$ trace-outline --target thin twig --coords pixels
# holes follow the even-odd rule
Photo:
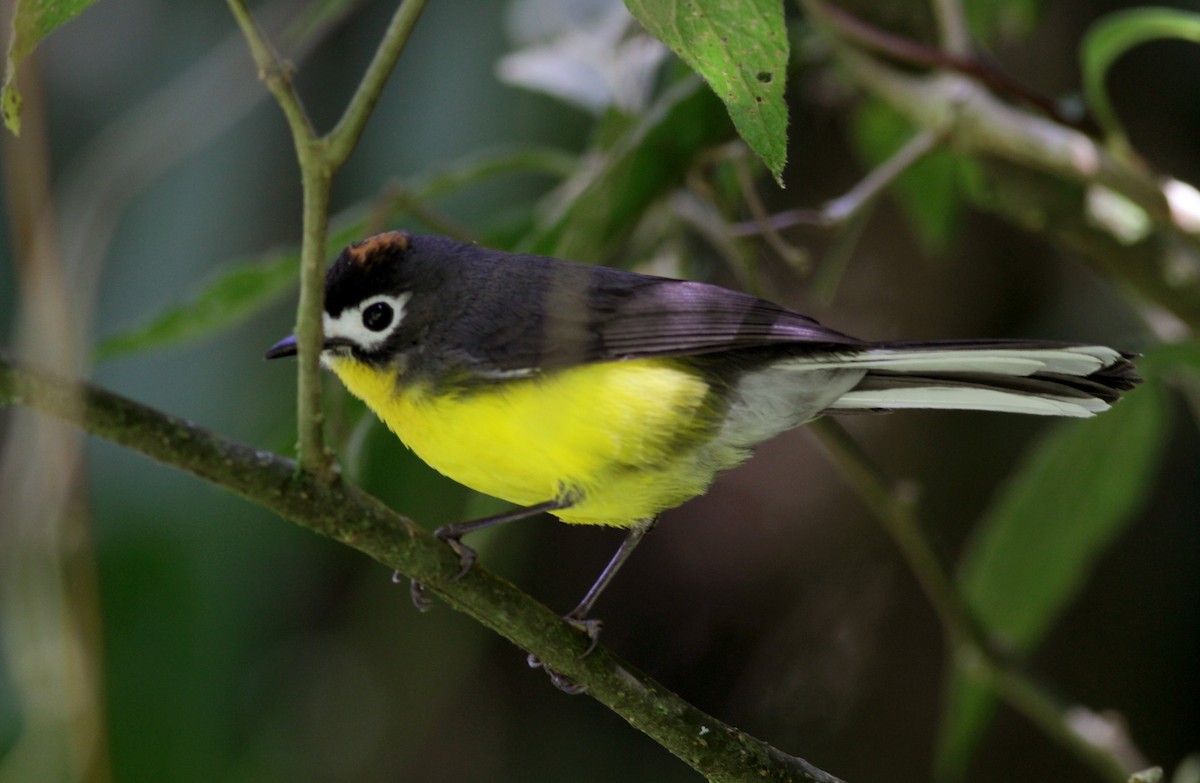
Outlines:
[[[315,130],[292,85],[291,66],[282,61],[264,35],[242,0],[226,0],[246,39],[259,71],[260,78],[277,100],[287,119],[300,165],[303,197],[300,291],[295,330],[298,344],[297,395],[298,448],[300,464],[329,480],[333,479],[332,460],[324,446],[319,355],[322,340],[320,312],[323,295],[323,270],[325,261],[329,195],[333,170],[324,163]]]
[[[453,606],[537,657],[545,665],[583,687],[590,694],[711,781],[807,781],[841,783],[835,777],[707,715],[640,672],[601,645],[583,657],[590,640],[550,610],[478,564],[460,579],[458,556],[428,532],[351,485],[324,480],[273,453],[223,439],[208,431],[98,387],[18,366],[0,352],[0,403],[25,405],[166,464],[212,482],[317,533],[357,549],[394,571],[423,583]]]
[[[259,72],[259,77],[274,96],[281,107],[296,139],[311,139],[315,137],[315,131],[291,84],[292,66],[280,59],[274,48],[269,42],[242,0],[228,0],[228,4],[246,39]]]
[[[884,526],[885,530],[897,545],[954,643],[963,640],[978,648],[987,648],[986,639],[962,602],[952,580],[925,538],[916,514],[917,492],[913,485],[893,482],[877,467],[848,432],[831,417],[823,417],[807,425],[838,468],[841,474]]]
[[[828,202],[819,210],[803,209],[789,210],[761,219],[736,224],[731,228],[735,237],[760,233],[766,228],[777,231],[799,225],[809,225],[824,228],[837,228],[843,226],[877,198],[890,185],[917,162],[934,149],[940,137],[936,131],[926,129],[919,131],[888,159],[873,169],[849,191],[841,196]]]
[[[807,274],[810,265],[808,254],[785,240],[781,235],[759,194],[746,162],[745,147],[738,144],[739,152],[734,153],[731,162],[746,205],[752,216],[752,224],[758,229],[754,233],[760,234],[770,247],[790,266],[802,274]],[[734,237],[739,235],[735,228],[733,232]]]
[[[335,170],[342,165],[358,143],[370,115],[380,96],[388,78],[407,42],[425,5],[426,0],[403,0],[394,14],[378,46],[375,54],[355,93],[334,129],[326,136],[327,158]]]
[[[839,61],[863,89],[883,100],[918,126],[944,134],[946,144],[963,154],[977,157],[993,168],[1003,164],[1015,171],[1037,172],[1044,177],[1055,177],[1084,187],[1109,189],[1146,213],[1151,227],[1148,237],[1126,253],[1090,253],[1090,257],[1109,275],[1145,298],[1171,312],[1194,328],[1200,328],[1200,286],[1192,281],[1174,282],[1170,272],[1171,268],[1200,266],[1200,219],[1194,206],[1196,190],[1183,183],[1157,174],[1135,161],[1113,155],[1094,139],[1074,129],[1003,102],[979,84],[958,74],[942,72],[919,77],[886,65],[841,38],[842,29],[831,27]],[[1084,235],[1076,231],[1069,240],[1089,248],[1108,248],[1098,229]],[[817,21],[826,20],[827,5],[816,0],[799,0]],[[1069,219],[1076,225],[1089,219],[1086,213],[1077,209],[1076,214],[1055,216],[1055,221]],[[1055,222],[1043,225],[1042,232],[1053,234],[1059,225]]]
[[[931,7],[938,25],[942,50],[949,55],[956,58],[966,58],[971,54],[970,36],[962,6],[960,0],[931,0]]]
[[[842,37],[864,48],[904,62],[938,68],[963,74],[985,85],[996,92],[1032,107],[1061,124],[1083,131],[1091,129],[1087,123],[1064,114],[1056,102],[1009,77],[993,66],[968,57],[966,51],[944,51],[911,39],[903,38],[869,24],[838,7],[820,0],[800,0],[801,4],[814,16],[835,28]],[[937,5],[951,3],[955,0],[934,0]]]
[[[291,129],[300,167],[303,192],[303,230],[301,246],[300,292],[295,331],[298,345],[298,448],[301,466],[332,482],[335,476],[332,455],[324,448],[319,357],[322,339],[321,311],[327,247],[329,202],[333,177],[351,154],[424,5],[426,0],[404,0],[396,10],[364,76],[335,129],[319,139],[291,83],[291,66],[281,61],[245,6],[244,0],[226,0],[246,38],[262,78],[282,108]]]

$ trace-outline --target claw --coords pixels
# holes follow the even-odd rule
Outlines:
[[[585,693],[587,688],[560,674],[548,668],[534,655],[530,654],[527,658],[527,662],[530,668],[544,668],[552,684],[561,691],[567,695],[579,695]]]
[[[410,580],[410,595],[415,608],[422,613],[427,612],[433,607],[433,602],[427,595],[425,586],[421,583],[415,580]]]
[[[585,657],[592,653],[598,644],[600,632],[602,628],[602,621],[598,619],[589,619],[577,618],[567,615],[563,619],[576,628],[583,632],[589,640],[589,646],[577,657],[581,658]]]
[[[461,542],[458,536],[444,528],[440,528],[434,532],[435,536],[451,547],[459,557],[460,566],[455,575],[451,577],[452,581],[457,581],[467,574],[474,564],[477,558],[475,550]],[[410,593],[414,606],[421,612],[429,611],[432,607],[433,603],[427,595],[425,585],[413,579],[410,583]],[[398,572],[392,576],[394,581],[398,581]]]
[[[588,646],[577,658],[582,658],[592,653],[597,646],[602,625],[601,621],[597,619],[587,619],[574,616],[574,612],[563,617],[563,620],[582,632],[589,640]],[[530,653],[527,658],[527,662],[530,668],[544,668],[554,686],[568,695],[577,695],[586,692],[587,688],[545,666],[540,659]]]
[[[478,557],[475,550],[461,542],[459,536],[449,532],[440,527],[434,534],[438,538],[446,543],[455,551],[459,558],[460,566],[459,570],[452,578],[453,582],[459,580],[469,572]]]
[[[581,695],[587,691],[587,687],[579,684],[547,668],[547,672],[552,684],[566,695]]]

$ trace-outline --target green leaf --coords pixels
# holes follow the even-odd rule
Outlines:
[[[782,187],[782,170],[786,161],[787,109],[784,97],[789,46],[781,0],[626,0],[626,7],[653,35],[665,43],[706,80],[716,94],[726,105],[738,133],[761,158]]]
[[[106,360],[120,355],[179,343],[214,333],[244,320],[295,287],[299,268],[299,253],[290,250],[256,263],[238,262],[218,277],[189,301],[168,308],[150,321],[131,330],[114,335],[101,342],[96,351],[97,360]]]
[[[927,253],[936,255],[944,252],[957,236],[964,213],[961,184],[968,162],[945,148],[939,148],[930,152],[904,172],[893,184],[895,194],[922,247]],[[916,133],[915,127],[902,115],[882,102],[872,99],[861,104],[853,119],[854,140],[860,155],[869,166],[879,165],[892,155]]]
[[[133,352],[164,347],[207,336],[240,323],[295,288],[298,281],[299,251],[293,247],[261,259],[236,261],[188,301],[170,307],[145,324],[107,338],[97,347],[96,356],[99,361]],[[369,210],[357,209],[338,219],[340,227],[331,232],[327,241],[327,249],[339,249],[362,237],[369,220]]]
[[[731,137],[733,131],[720,104],[698,79],[690,78],[667,91],[637,124],[627,131],[552,197],[553,212],[518,250],[591,262],[609,262],[622,239],[630,232],[649,205],[677,187],[702,153]]]
[[[1128,143],[1124,130],[1110,102],[1105,86],[1105,80],[1109,69],[1116,60],[1131,48],[1151,40],[1163,38],[1177,38],[1200,43],[1200,13],[1168,8],[1138,8],[1110,14],[1100,19],[1089,28],[1080,45],[1081,67],[1085,97],[1096,119],[1112,142],[1127,149]]]
[[[984,518],[967,549],[958,578],[964,599],[984,629],[1018,656],[1032,650],[1085,585],[1089,571],[1140,508],[1154,480],[1166,436],[1166,406],[1158,383],[1153,380],[1095,419],[1062,424],[1030,452]],[[939,779],[959,779],[994,709],[994,695],[961,667],[950,673],[936,763]]]
[[[972,39],[987,45],[1025,38],[1035,29],[1042,10],[1042,0],[972,0],[961,5]]]
[[[15,85],[18,67],[32,52],[40,41],[56,28],[73,18],[96,0],[16,0],[12,18],[12,33],[9,44],[3,86],[0,90],[0,102],[5,124],[14,135],[19,135],[20,125],[21,97]]]

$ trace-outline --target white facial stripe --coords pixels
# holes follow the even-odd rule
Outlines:
[[[373,350],[383,344],[388,338],[403,322],[406,304],[411,297],[411,293],[405,292],[397,296],[387,295],[376,295],[365,300],[355,307],[347,308],[335,318],[325,313],[323,317],[323,326],[326,339],[335,338],[347,340],[367,351]],[[386,327],[379,331],[370,330],[363,322],[363,313],[373,305],[380,302],[390,305],[393,315],[391,321]]]

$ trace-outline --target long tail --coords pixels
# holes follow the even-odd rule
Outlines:
[[[884,343],[855,355],[812,360],[819,365],[839,366],[858,365],[868,369],[862,381],[830,406],[830,412],[875,411],[916,408],[982,410],[1030,414],[1087,417],[1108,409],[1118,397],[1141,381],[1132,364],[1133,355],[1102,346],[1010,341],[950,341],[915,343]]]

